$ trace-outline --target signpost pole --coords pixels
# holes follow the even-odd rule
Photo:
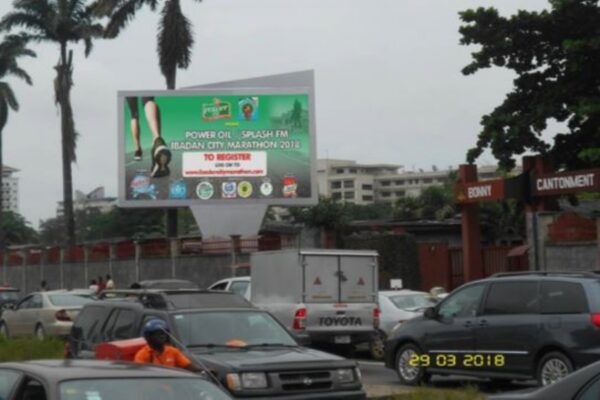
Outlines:
[[[470,203],[461,205],[462,213],[462,231],[463,253],[463,261],[464,281],[466,282],[478,279],[483,278],[483,271],[481,245],[481,235],[480,228],[479,205]],[[459,170],[459,179],[461,184],[466,184],[477,181],[477,166],[468,164],[470,165],[460,165]]]

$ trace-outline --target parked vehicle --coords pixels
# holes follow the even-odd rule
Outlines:
[[[457,289],[435,307],[426,309],[423,316],[410,319],[399,326],[386,343],[386,366],[395,369],[402,383],[414,385],[427,379],[432,374],[463,374],[503,380],[535,378],[543,386],[556,382],[575,370],[600,359],[600,276],[592,273],[527,272],[497,274],[490,278],[469,283]]]
[[[158,280],[144,280],[139,282],[140,287],[143,289],[201,289],[197,283],[188,280],[172,279],[160,279]]]
[[[118,400],[226,400],[232,398],[213,384],[195,374],[182,370],[121,362],[80,360],[35,360],[37,361],[0,363],[0,397],[4,400],[99,400],[103,399]]]
[[[563,379],[557,382],[539,389],[525,393],[507,393],[488,396],[488,400],[536,400],[559,399],[596,400],[600,398],[600,362],[596,362],[572,373]]]
[[[56,290],[43,292],[34,292],[25,297],[18,303],[3,311],[0,321],[0,335],[6,337],[31,336],[33,335],[41,339],[47,336],[67,336],[70,331],[73,321],[83,306],[87,303],[94,301],[94,296],[80,292],[71,292],[64,290]]]
[[[386,339],[397,325],[417,316],[422,315],[424,309],[436,305],[437,301],[430,293],[403,289],[401,290],[379,291],[379,306],[381,311],[380,320],[380,328],[377,334],[370,343],[370,350],[371,356],[375,359],[380,360],[384,358],[384,343]]]
[[[0,315],[2,310],[11,304],[16,304],[19,299],[19,289],[11,287],[5,287],[0,287]]]
[[[282,250],[284,251],[258,252],[251,255],[251,276],[252,280],[251,301],[260,308],[267,310],[277,317],[282,324],[292,331],[307,334],[313,343],[331,343],[348,347],[364,342],[369,343],[379,326],[379,309],[377,303],[378,280],[377,253],[372,251],[326,250]]]
[[[107,291],[104,295],[111,298],[86,305],[75,322],[69,340],[69,353],[72,358],[92,358],[96,356],[96,346],[103,342],[118,341],[139,337],[143,326],[150,319],[160,318],[168,323],[170,334],[176,339],[171,342],[189,355],[191,359],[213,372],[220,383],[227,388],[234,398],[250,398],[290,400],[295,399],[365,399],[356,362],[301,346],[271,314],[257,308],[240,296],[227,292],[189,290],[143,291]]]
[[[211,285],[208,289],[211,290],[228,291],[236,293],[249,300],[251,299],[251,279],[248,275],[243,277],[239,277],[229,278],[218,281]]]

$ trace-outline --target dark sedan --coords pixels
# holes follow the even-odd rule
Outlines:
[[[537,390],[529,392],[502,394],[489,396],[487,400],[546,400],[550,399],[571,400],[596,400],[600,399],[600,362],[596,362],[571,374],[555,383]]]
[[[44,360],[39,361],[0,363],[0,399],[5,400],[176,400],[226,400],[231,398],[214,385],[199,376],[183,370],[120,362],[72,360]]]

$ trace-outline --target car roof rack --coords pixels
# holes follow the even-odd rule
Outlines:
[[[145,308],[164,309],[188,309],[211,308],[256,308],[244,298],[232,292],[217,291],[198,289],[124,289],[122,290],[105,290],[100,293],[99,300],[130,301],[139,301]]]
[[[496,273],[490,276],[490,278],[506,277],[525,276],[531,275],[540,276],[563,276],[584,277],[588,277],[599,278],[600,271],[518,271],[514,272],[502,272]]]

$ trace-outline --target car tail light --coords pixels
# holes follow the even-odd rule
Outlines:
[[[71,349],[69,342],[66,342],[64,346],[64,352],[63,354],[65,359],[70,359],[72,358],[72,354]]]
[[[299,308],[295,313],[294,319],[293,322],[293,329],[296,330],[304,330],[306,326],[307,310],[306,308]]]
[[[375,329],[378,329],[380,325],[380,316],[381,312],[379,308],[378,307],[373,309],[373,324]]]
[[[600,327],[600,314],[596,313],[595,314],[591,314],[591,321],[596,327]]]
[[[71,321],[71,319],[67,313],[66,310],[60,310],[56,312],[55,315],[56,320],[61,321]]]

